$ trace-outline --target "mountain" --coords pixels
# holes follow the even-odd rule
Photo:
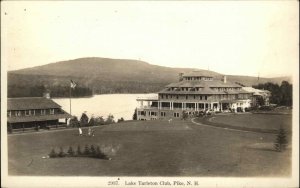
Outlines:
[[[178,81],[178,74],[189,72],[193,70],[202,71],[205,73],[209,73],[220,79],[222,78],[222,74],[206,70],[186,68],[172,68],[155,65],[152,65],[144,61],[120,59],[115,59],[91,57],[92,58],[82,58],[71,60],[52,63],[45,65],[8,72],[8,94],[12,96],[18,96],[18,94],[11,94],[19,88],[19,93],[26,88],[32,88],[33,91],[28,91],[27,96],[34,92],[34,88],[38,86],[42,86],[46,89],[54,90],[58,87],[68,87],[71,79],[77,83],[79,87],[90,88],[95,94],[106,93],[140,93],[157,92],[169,83]],[[255,85],[259,83],[272,82],[279,83],[287,78],[260,78],[259,81],[256,77],[236,76],[232,76],[228,75],[226,79],[232,82],[238,82],[245,85]]]

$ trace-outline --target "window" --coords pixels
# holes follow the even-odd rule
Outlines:
[[[7,111],[7,116],[10,117],[11,117],[11,111]]]
[[[178,99],[179,98],[177,94],[176,99]]]
[[[179,113],[174,113],[173,116],[175,117],[179,117]]]
[[[158,114],[155,112],[151,112],[151,116],[156,116]]]
[[[46,114],[46,110],[44,109],[41,110],[41,115],[45,115]]]
[[[202,100],[202,96],[200,96],[200,100]]]
[[[188,97],[186,94],[186,99],[187,101]]]
[[[31,114],[31,110],[25,110],[25,116],[30,116]]]
[[[54,109],[50,109],[50,114],[53,115],[54,115]]]
[[[205,100],[207,100],[207,96],[205,96]]]
[[[196,99],[196,96],[194,94],[194,99]]]
[[[164,117],[166,116],[166,112],[161,112],[161,116]]]

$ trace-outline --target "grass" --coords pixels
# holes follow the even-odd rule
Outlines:
[[[210,120],[213,122],[227,124],[231,126],[238,127],[244,127],[257,129],[272,130],[277,130],[282,126],[286,131],[291,132],[292,126],[292,116],[290,115],[279,115],[259,114],[243,114],[239,115],[224,115],[216,116]]]
[[[33,133],[8,136],[8,162],[10,175],[49,175],[54,176],[58,175],[65,176],[227,176],[239,176],[243,177],[260,176],[290,176],[291,166],[291,149],[284,152],[275,152],[269,147],[275,139],[274,134],[251,133],[247,133],[218,129],[197,125],[188,120],[184,121],[178,120],[171,123],[164,121],[156,120],[158,121],[135,121],[97,127],[95,137],[77,136],[79,130],[62,130],[53,132]],[[90,158],[64,158],[42,159],[42,156],[48,155],[53,147],[59,152],[59,147],[63,147],[66,152],[70,145],[76,150],[78,144],[83,149],[86,144],[95,146],[99,145],[113,160],[105,160]],[[256,147],[261,144],[264,147]]]

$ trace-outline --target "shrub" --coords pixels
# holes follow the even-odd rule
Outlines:
[[[94,145],[91,145],[90,152],[92,156],[95,156],[96,155],[96,151]]]
[[[124,122],[124,120],[122,116],[119,120],[118,118],[118,123],[123,122]]]
[[[106,124],[110,124],[115,123],[114,118],[115,117],[111,114],[109,114],[106,120]]]
[[[65,157],[65,154],[62,147],[60,147],[60,152],[58,153],[58,157]]]
[[[80,126],[80,122],[79,122],[77,117],[75,116],[73,116],[70,120],[69,124],[71,125],[69,126],[75,127],[79,127]]]
[[[77,155],[80,155],[78,156],[82,155],[81,149],[79,144],[78,146],[77,149]]]
[[[275,150],[280,152],[286,149],[287,143],[288,143],[286,138],[286,134],[285,130],[281,127],[279,130],[274,146]]]
[[[102,159],[108,159],[108,157],[100,150],[99,146],[97,146],[96,153],[95,157]]]
[[[137,120],[137,107],[134,112],[133,117],[132,119],[135,120]]]
[[[53,158],[57,157],[57,153],[55,152],[54,147],[49,154],[50,159],[51,158]]]
[[[86,146],[85,144],[84,155],[89,155],[90,154],[90,150],[87,144]]]
[[[69,156],[74,156],[74,152],[72,147],[70,146],[67,152]]]

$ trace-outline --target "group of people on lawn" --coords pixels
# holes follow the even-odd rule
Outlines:
[[[90,127],[88,129],[87,136],[95,136],[95,134],[93,133],[95,133],[93,129]],[[79,136],[83,136],[83,132],[80,126],[79,128]]]

